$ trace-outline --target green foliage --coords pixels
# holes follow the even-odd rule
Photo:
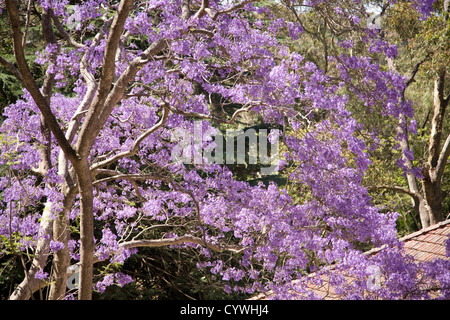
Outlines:
[[[444,68],[448,68],[448,62],[450,58],[450,25],[442,13],[443,1],[436,1],[435,6],[438,13],[433,15],[426,20],[420,20],[418,14],[410,4],[399,2],[386,11],[384,23],[386,40],[397,45],[399,54],[395,60],[395,65],[398,71],[408,77],[416,67],[420,64],[413,81],[405,92],[405,98],[412,103],[415,113],[414,118],[417,123],[417,135],[409,135],[409,145],[415,156],[414,166],[428,158],[428,148],[433,112],[433,100],[434,80],[437,73]],[[408,189],[406,178],[395,166],[392,156],[398,154],[398,150],[392,150],[392,143],[385,140],[383,149],[374,154],[374,163],[369,172],[368,185],[376,185],[376,179],[384,185],[404,187]],[[387,210],[394,210],[400,213],[401,217],[397,222],[400,235],[404,235],[420,228],[418,213],[412,209],[412,199],[408,196],[389,191],[385,191],[381,193],[373,192],[374,200]],[[450,196],[449,189],[448,164],[442,180],[442,186],[444,219],[449,211]],[[444,140],[450,132],[450,117],[446,114],[444,118],[443,135]],[[395,136],[394,123],[390,127],[391,133],[387,136]],[[450,78],[447,73],[446,83],[450,82]],[[382,126],[387,135],[386,127]],[[418,179],[420,188],[420,179]]]
[[[34,62],[36,52],[43,49],[45,45],[41,33],[41,22],[39,14],[34,15],[30,15],[29,25],[26,31],[27,36],[27,40],[25,44],[25,57],[29,66],[30,70],[37,82],[38,86],[42,85],[44,73],[42,66],[39,65]],[[0,122],[4,107],[18,100],[23,93],[23,87],[19,80],[12,75],[7,69],[0,65]],[[10,33],[11,29],[9,23],[9,19],[6,10],[0,13],[0,55],[6,60],[15,64],[15,61],[13,49],[13,41]]]
[[[212,274],[207,270],[199,270],[195,264],[202,259],[195,250],[191,250],[172,248],[141,248],[138,253],[132,256],[122,265],[109,265],[105,262],[100,268],[106,268],[109,270],[120,271],[132,276],[135,281],[122,287],[116,285],[108,287],[103,293],[96,293],[93,298],[99,300],[182,300],[186,299],[205,300],[236,299],[244,299],[249,297],[245,295],[236,293],[227,294],[223,291],[223,283],[220,278]]]
[[[14,289],[14,285],[21,282],[24,276],[22,264],[20,259],[18,255],[4,255],[0,254],[0,300],[6,300],[10,295]]]

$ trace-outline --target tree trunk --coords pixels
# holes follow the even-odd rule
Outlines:
[[[80,272],[80,280],[78,296],[80,300],[91,300],[92,297],[93,283],[94,243],[94,229],[93,206],[93,189],[92,178],[87,157],[78,162],[76,169],[78,181],[78,191],[80,195],[80,233],[81,237],[80,256],[81,267]]]
[[[419,212],[422,228],[438,223],[445,219],[442,206],[442,188],[441,183],[444,170],[447,160],[450,155],[450,134],[448,137],[441,150],[441,146],[443,131],[443,127],[445,112],[450,100],[450,96],[445,97],[445,88],[446,66],[442,66],[434,80],[433,105],[433,116],[431,124],[430,138],[428,144],[428,157],[427,162],[422,164],[422,192],[419,191],[417,180],[415,176],[411,173],[406,174],[409,189],[411,193],[415,210]],[[400,143],[401,150],[409,150],[405,116],[401,114],[396,132],[401,136]],[[413,70],[405,89],[411,84],[422,63],[427,60],[429,55],[427,55],[423,61],[419,62]],[[405,162],[407,167],[411,169],[413,165],[403,152],[402,158]],[[388,59],[388,64],[391,71],[396,71],[393,59]],[[448,13],[450,0],[444,1],[444,11]]]
[[[424,197],[426,199],[427,209],[429,216],[429,226],[444,220],[442,204],[442,192],[441,183],[445,165],[449,155],[449,147],[447,142],[441,150],[441,146],[443,131],[444,116],[449,102],[444,96],[446,71],[444,66],[439,72],[434,81],[433,104],[433,116],[431,124],[431,129],[428,147],[428,156],[427,163],[423,165],[422,172],[424,177],[422,182]]]
[[[442,207],[442,196],[441,185],[440,181],[432,181],[429,179],[424,179],[422,182],[424,193],[426,197],[427,210],[429,215],[429,225],[433,225],[438,223],[444,220],[444,217]],[[422,227],[428,227],[426,225]]]
[[[70,264],[70,256],[68,244],[70,237],[68,228],[69,222],[68,216],[64,214],[54,221],[54,227],[53,225],[54,235],[54,239],[59,241],[64,244],[64,248],[55,253],[53,258],[52,267],[52,278],[53,282],[50,289],[49,300],[60,300],[64,299],[66,292],[67,273],[67,269]]]
[[[52,224],[51,213],[53,204],[51,202],[47,202],[43,211],[41,218],[39,234],[39,239],[34,257],[30,269],[25,271],[25,278],[16,288],[9,298],[11,300],[26,300],[30,299],[33,293],[41,287],[45,286],[45,284],[42,280],[35,278],[35,274],[40,270],[44,268],[47,263],[47,260],[49,255],[50,243],[52,231]]]
[[[59,216],[53,223],[53,239],[61,242],[64,244],[64,248],[55,253],[52,266],[52,282],[49,296],[49,300],[60,300],[64,299],[66,293],[67,279],[67,269],[70,264],[70,254],[68,244],[70,239],[69,218],[69,213],[76,195],[76,188],[72,188],[66,192],[64,200],[64,209]]]
[[[412,203],[415,210],[419,215],[422,227],[426,227],[430,225],[430,218],[428,206],[426,197],[422,196],[418,185],[416,176],[411,172],[407,172],[406,175],[409,190],[412,194]],[[399,136],[403,137],[399,142],[401,150],[409,150],[409,145],[407,137],[406,126],[406,119],[405,115],[400,115],[399,126],[398,124],[397,131]],[[408,168],[411,169],[413,168],[413,164],[403,152],[402,158],[405,162]]]

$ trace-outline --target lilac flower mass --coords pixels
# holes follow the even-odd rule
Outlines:
[[[0,258],[16,250],[33,253],[26,276],[14,286],[10,299],[29,299],[32,291],[48,286],[51,299],[73,298],[92,299],[92,291],[103,293],[109,285],[123,287],[133,282],[133,277],[118,269],[97,271],[96,264],[122,265],[146,247],[193,248],[200,257],[196,268],[221,280],[224,291],[254,295],[271,290],[277,299],[317,298],[306,289],[316,279],[310,274],[327,275],[342,299],[430,299],[429,283],[440,286],[439,298],[450,299],[450,261],[441,260],[419,265],[402,253],[396,229],[399,213],[382,211],[374,202],[363,180],[372,162],[369,152],[378,148],[381,133],[354,115],[359,111],[379,116],[382,121],[402,122],[408,133],[417,131],[412,105],[404,96],[408,77],[380,64],[374,57],[396,59],[398,48],[366,25],[362,0],[342,2],[329,0],[283,1],[278,5],[333,16],[334,30],[358,33],[360,39],[339,39],[338,55],[328,55],[326,67],[295,51],[289,42],[301,45],[303,33],[311,31],[298,22],[278,17],[271,7],[257,1],[186,0],[114,1],[105,0],[73,1],[34,0],[41,16],[45,45],[25,59],[23,25],[18,13],[27,7],[12,0],[1,0],[2,19],[9,17],[15,61],[0,60],[3,67],[17,77],[23,89],[20,99],[4,107],[0,129],[2,175],[0,179]],[[198,124],[205,133],[241,128],[245,118],[263,124],[270,138],[279,129],[279,162],[274,176],[286,178],[287,184],[262,179],[257,169],[252,183],[237,176],[235,163],[196,161],[188,163],[173,161],[173,133],[180,129],[192,138]],[[404,136],[399,132],[393,144],[408,157],[396,157],[401,173],[421,176],[420,170],[407,164],[415,160],[412,150],[400,144]],[[434,0],[410,0],[412,6],[424,20],[432,14]],[[67,290],[67,267],[81,265],[78,288]],[[366,281],[376,269],[383,285],[375,286]],[[213,141],[202,140],[190,151],[207,150]],[[28,66],[33,63],[44,70],[38,81]],[[383,247],[376,256],[364,255],[365,248]],[[356,280],[349,285],[343,274],[348,273]]]

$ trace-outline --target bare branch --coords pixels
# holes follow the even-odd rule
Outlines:
[[[144,240],[133,240],[121,243],[119,246],[121,248],[128,249],[140,247],[158,247],[174,245],[188,243],[194,243],[208,248],[212,250],[220,253],[221,252],[227,251],[235,253],[239,253],[246,249],[244,247],[230,246],[221,246],[208,242],[201,238],[193,236],[181,236],[176,238],[170,238],[150,240],[142,239]]]
[[[42,25],[44,38],[47,44],[57,45],[57,51],[52,51],[49,58],[52,64],[55,64],[59,51],[59,46],[55,35],[52,28],[51,17],[53,13],[52,9],[48,9],[43,11],[42,18]],[[42,93],[48,104],[50,104],[50,100],[55,82],[55,73],[47,69],[45,75],[44,82],[42,88]]]
[[[382,189],[386,190],[393,191],[408,195],[418,202],[420,201],[419,196],[418,194],[414,192],[409,190],[409,189],[397,186],[388,186],[384,185],[382,186],[377,186],[369,188],[368,187],[368,191],[373,191]]]
[[[130,150],[120,153],[108,159],[102,161],[93,165],[90,170],[94,171],[99,168],[104,167],[121,159],[135,155],[139,151],[139,147],[143,140],[158,129],[164,125],[166,121],[168,116],[168,112],[167,108],[163,108],[163,113],[161,119],[153,126],[140,135],[136,140]]]
[[[166,47],[168,42],[165,40],[159,40],[154,43],[143,52],[140,56],[135,58],[128,66],[118,79],[102,105],[101,110],[94,111],[97,107],[91,108],[82,127],[76,148],[81,153],[88,153],[96,137],[111,113],[113,109],[122,98],[128,85],[134,78],[137,73],[149,60],[152,57],[158,53]],[[93,103],[94,106],[99,105],[98,94]]]
[[[431,123],[431,129],[428,147],[428,164],[431,170],[432,169],[436,168],[440,153],[440,148],[443,130],[444,118],[447,106],[444,100],[444,96],[445,80],[446,72],[445,68],[442,68],[434,81],[433,102],[433,117]]]
[[[209,0],[202,0],[202,2],[201,6],[198,11],[197,11],[193,17],[194,19],[198,19],[202,18],[205,14],[208,14],[215,21],[218,17],[220,15],[232,12],[238,10],[242,8],[246,5],[253,2],[257,2],[260,0],[245,0],[240,3],[229,8],[224,10],[218,11],[217,10],[214,14],[212,11],[209,7]]]
[[[202,0],[202,2],[201,6],[194,16],[194,19],[201,18],[207,13],[210,14],[209,9],[209,0]]]
[[[30,20],[31,8],[32,0],[28,0],[27,11],[25,26],[24,33],[22,39],[22,47],[25,47],[26,45],[26,40],[29,26]]]
[[[64,28],[58,18],[58,17],[53,14],[52,17],[52,19],[58,31],[65,40],[72,46],[76,48],[83,48],[84,46],[83,44],[79,43],[73,39],[70,35]]]
[[[110,93],[116,70],[115,65],[116,61],[115,58],[124,27],[125,22],[131,9],[133,2],[132,0],[122,0],[119,5],[117,13],[114,17],[108,36],[102,64],[102,69],[100,79],[96,96],[95,96],[82,128],[80,134],[76,148],[80,155],[85,156],[89,153],[90,148],[93,144],[98,133],[100,131],[110,112],[109,110],[105,110],[106,101]]]
[[[200,119],[209,120],[214,121],[218,123],[229,124],[233,124],[236,120],[237,116],[242,113],[245,113],[250,111],[258,105],[260,105],[260,104],[256,102],[252,102],[247,104],[241,108],[235,111],[231,118],[229,120],[225,120],[211,115],[195,112],[189,111],[185,111],[177,109],[168,105],[167,104],[167,108],[174,113],[183,115],[188,117],[192,117]]]
[[[206,29],[201,29],[195,28],[197,29],[192,28],[188,30],[191,31],[189,32],[196,34],[203,34],[211,38],[212,36],[213,38],[214,34],[213,32]]]
[[[23,83],[23,80],[22,76],[18,70],[14,65],[14,64],[8,61],[4,58],[0,56],[0,64],[1,64],[16,77],[19,81]]]
[[[447,161],[450,155],[450,135],[449,133],[445,142],[442,150],[439,157],[435,170],[435,179],[437,180],[442,178],[445,167],[447,163]]]
[[[187,20],[191,15],[190,4],[190,0],[182,0],[181,4],[182,12],[181,18],[184,20]]]
[[[229,8],[225,10],[218,11],[212,15],[209,11],[208,14],[213,18],[211,19],[216,20],[218,16],[224,14],[232,12],[238,10],[242,8],[246,5],[253,2],[257,2],[260,0],[244,0],[246,1],[242,1],[241,3]]]
[[[106,93],[110,91],[110,88],[114,78],[115,70],[115,59],[116,53],[122,34],[124,27],[125,22],[131,9],[133,2],[132,0],[124,0],[120,2],[117,14],[115,16],[110,29],[107,40],[103,59],[101,76],[99,86],[98,95],[100,100],[106,99]]]
[[[414,82],[415,77],[420,68],[420,66],[428,60],[430,59],[431,53],[428,52],[424,59],[423,59],[416,64],[413,69],[410,76],[406,82],[406,88],[413,82]]]
[[[93,184],[94,186],[98,185],[102,183],[121,179],[124,180],[155,180],[164,181],[168,183],[172,183],[171,179],[162,175],[154,173],[155,174],[117,174],[115,171],[111,170],[106,170],[103,169],[97,173],[116,173],[115,175],[105,178],[94,181]]]

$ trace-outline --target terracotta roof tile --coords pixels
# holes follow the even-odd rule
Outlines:
[[[437,258],[449,259],[446,256],[446,245],[450,235],[450,219],[442,222],[400,238],[400,239],[404,244],[405,253],[413,256],[416,260],[421,262],[430,261]],[[337,295],[329,284],[328,279],[322,279],[323,283],[310,286],[311,291],[322,298],[328,300],[335,300],[339,299],[339,295]],[[262,294],[251,299],[252,300],[262,300],[267,299],[267,294]],[[365,253],[365,254],[370,255],[375,254],[383,248],[375,248]]]
[[[450,220],[448,220],[411,234],[400,239],[405,243],[405,252],[415,257],[419,261],[430,261],[436,258],[445,258],[446,250],[446,243],[449,238],[450,232]]]

